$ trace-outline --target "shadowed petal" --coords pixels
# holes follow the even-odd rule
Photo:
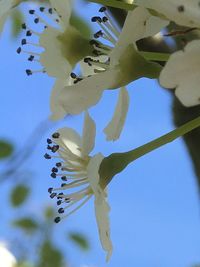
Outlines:
[[[93,150],[95,143],[96,130],[96,126],[94,121],[90,116],[88,112],[86,110],[85,115],[84,124],[82,140],[82,152],[83,156],[88,155]]]
[[[113,140],[113,141],[118,139],[124,126],[129,105],[129,97],[128,92],[125,87],[124,87],[120,89],[118,100],[115,110],[114,114],[111,120],[107,126],[104,130],[105,135],[106,133],[107,140]]]
[[[96,74],[90,77],[85,78],[77,83],[71,86],[67,86],[59,88],[56,88],[56,94],[53,89],[51,100],[51,109],[53,113],[53,118],[60,118],[63,111],[65,111],[65,114],[78,114],[86,110],[90,107],[94,105],[99,101],[104,90],[110,88],[115,80],[118,74],[118,70],[109,70],[104,72]]]
[[[110,231],[109,218],[108,216],[110,208],[106,200],[106,194],[102,189],[99,184],[99,167],[103,159],[103,155],[99,153],[99,154],[95,155],[90,161],[87,169],[88,171],[88,178],[90,182],[90,184],[94,193],[95,199],[95,210],[96,218],[98,226],[100,239],[103,249],[107,251],[107,255],[106,259],[107,261],[109,260],[112,253],[112,244],[110,238]]]

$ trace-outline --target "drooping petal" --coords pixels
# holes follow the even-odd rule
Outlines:
[[[175,22],[180,25],[191,27],[200,27],[200,9],[199,0],[170,0],[166,1],[160,0],[134,0],[134,4],[147,8],[152,9],[159,13],[163,15],[170,20]]]
[[[117,64],[117,63],[124,52],[128,45],[133,44],[135,44],[136,41],[145,37],[151,36],[155,34],[168,24],[168,21],[163,20],[155,18],[149,13],[147,9],[140,7],[136,7],[133,11],[129,11],[118,41],[115,47],[111,53],[111,64],[113,65]]]
[[[66,27],[69,23],[70,15],[71,17],[72,7],[71,0],[50,0],[50,3],[52,7],[56,9],[57,14],[59,15],[62,22]]]
[[[109,212],[110,208],[106,200],[106,194],[99,184],[99,167],[103,159],[103,155],[99,153],[99,154],[95,155],[90,161],[88,165],[87,172],[88,170],[88,178],[91,186],[94,193],[95,199],[95,210],[96,218],[98,226],[100,239],[102,246],[105,251],[107,251],[107,256],[106,260],[108,261],[110,259],[112,252],[112,244],[110,238]]]
[[[45,30],[41,36],[40,41],[40,45],[46,50],[41,54],[40,59],[40,61],[45,68],[46,72],[51,76],[55,77],[59,79],[66,79],[70,74],[72,70],[72,66],[70,64],[63,55],[62,53],[61,44],[58,38],[60,31],[56,29],[50,27],[46,29]]]
[[[88,112],[87,111],[85,112],[84,125],[82,139],[82,153],[83,157],[89,155],[89,154],[93,149],[95,142],[96,130],[96,126],[94,121],[90,116]]]
[[[63,118],[66,114],[65,110],[62,106],[58,101],[55,101],[58,97],[60,93],[61,88],[65,88],[63,87],[67,86],[67,81],[65,80],[59,79],[58,81],[57,79],[52,90],[51,97],[50,106],[52,113],[50,117],[50,119],[55,121]]]
[[[194,40],[187,45],[184,49],[184,51],[179,51],[172,54],[164,68],[161,72],[159,80],[161,85],[166,88],[172,88],[170,89],[176,88],[175,93],[181,102],[186,106],[194,106],[200,104],[200,86],[199,88],[200,80],[199,70],[200,68],[200,40]]]
[[[53,113],[53,118],[60,118],[61,113],[65,110],[65,114],[78,114],[86,110],[90,107],[94,105],[99,101],[102,94],[105,89],[111,88],[113,83],[118,75],[118,70],[114,69],[110,70],[96,74],[90,77],[85,78],[77,83],[71,86],[62,87],[58,89],[58,86],[56,89],[56,94],[53,90],[51,98],[51,109]],[[59,116],[56,113],[58,112]]]
[[[106,139],[109,140],[113,140],[113,141],[118,139],[124,126],[129,105],[129,97],[128,92],[125,87],[124,87],[120,89],[118,100],[115,110],[114,114],[111,120],[104,130],[104,132],[106,135]]]

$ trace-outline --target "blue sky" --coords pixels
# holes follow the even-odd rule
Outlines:
[[[183,141],[180,139],[155,151],[136,161],[123,172],[115,177],[109,187],[109,201],[111,208],[110,218],[112,239],[114,248],[113,255],[109,263],[105,264],[105,256],[100,245],[94,214],[93,200],[70,218],[55,226],[54,233],[57,244],[62,246],[71,262],[76,266],[86,265],[100,267],[132,266],[143,267],[188,267],[200,261],[199,245],[200,241],[200,233],[199,202],[193,169]],[[37,74],[27,78],[24,71],[29,65],[24,56],[17,55],[15,51],[19,45],[20,39],[17,44],[10,37],[9,22],[0,41],[1,61],[0,69],[1,77],[0,99],[2,99],[0,108],[1,120],[1,128],[0,137],[5,137],[10,140],[20,149],[40,122],[48,118],[49,114],[49,97],[53,83],[53,79],[44,74]],[[98,132],[94,153],[100,151],[106,156],[114,151],[126,151],[143,144],[173,129],[171,113],[171,98],[169,93],[158,86],[156,81],[142,79],[133,83],[128,87],[130,95],[131,103],[126,125],[119,141],[107,143],[102,130],[111,116],[113,111],[117,96],[116,91],[106,91],[100,103],[89,111],[97,122]],[[72,126],[80,132],[82,124],[82,116],[72,117],[56,124],[47,132],[39,142],[31,158],[21,168],[34,173],[32,184],[33,190],[33,196],[28,203],[30,212],[41,217],[43,207],[49,204],[54,206],[55,202],[49,200],[47,188],[51,186],[52,181],[49,176],[52,163],[43,159],[46,146],[46,138],[60,126]],[[87,253],[80,252],[69,243],[65,242],[64,233],[70,230],[76,230],[85,233],[91,242],[92,250]],[[0,230],[0,239],[10,239],[10,228],[7,224],[11,216],[5,206],[0,212],[2,218]],[[88,18],[97,14],[98,7],[94,4],[86,6],[78,2],[77,6],[83,17]],[[11,183],[1,185],[0,203],[8,198],[7,193]]]

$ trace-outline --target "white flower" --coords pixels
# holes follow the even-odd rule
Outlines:
[[[182,103],[184,105],[188,107],[193,106],[200,104],[200,77],[199,73],[200,67],[200,40],[194,40],[186,45],[183,51],[179,51],[172,54],[169,59],[161,73],[159,79],[160,83],[163,87],[172,89],[176,88],[175,93],[178,98]]]
[[[52,119],[60,119],[66,114],[77,114],[96,104],[100,99],[104,90],[122,87],[130,82],[143,76],[145,67],[148,63],[143,57],[138,54],[136,46],[136,41],[145,37],[154,35],[162,29],[168,22],[162,20],[153,16],[145,9],[139,7],[134,10],[129,12],[123,28],[120,34],[117,28],[107,12],[106,8],[102,7],[100,10],[104,17],[93,17],[92,21],[98,24],[101,30],[94,34],[95,39],[105,39],[106,45],[97,40],[90,40],[97,57],[85,57],[84,62],[89,65],[91,69],[85,77],[78,77],[73,72],[71,76],[74,80],[74,84],[66,87],[66,81],[56,83],[53,90],[51,98],[51,103]],[[105,131],[108,140],[114,140],[118,138],[122,130],[128,108],[129,100],[127,89],[123,88],[120,91],[118,102],[114,116],[110,124],[106,127]],[[148,73],[146,76],[151,78],[154,76]],[[149,63],[150,65],[155,67],[155,63]]]
[[[23,1],[21,0],[0,0],[0,32],[1,34],[5,21],[13,7],[14,7],[19,4],[19,3]]]
[[[84,38],[78,30],[71,26],[70,21],[72,5],[70,0],[50,0],[51,8],[41,7],[37,10],[30,9],[28,13],[34,16],[34,23],[43,25],[45,29],[41,33],[29,27],[25,24],[22,25],[23,29],[26,30],[26,38],[22,38],[21,44],[22,46],[29,45],[29,50],[23,50],[21,46],[17,50],[18,53],[24,52],[28,54],[29,56],[28,60],[41,63],[44,67],[40,70],[26,69],[27,76],[37,72],[47,72],[48,75],[64,80],[69,77],[70,74],[76,63],[90,53],[91,47],[88,40]],[[38,42],[33,42],[29,40],[33,34],[36,38],[37,36]],[[45,50],[41,53],[41,49]]]
[[[154,10],[160,14],[159,14],[164,16],[170,20],[175,22],[180,25],[191,27],[200,27],[200,4],[199,0],[166,0],[168,1],[160,0],[134,0],[134,4],[147,8]]]
[[[6,247],[4,244],[5,243],[0,243],[0,258],[1,266],[4,267],[15,267],[17,262],[16,261],[15,257],[11,253]]]
[[[99,232],[101,242],[103,249],[107,251],[107,261],[112,254],[112,244],[110,240],[110,233],[108,213],[109,213],[109,206],[106,200],[106,194],[105,189],[102,189],[99,183],[99,167],[104,157],[99,153],[92,157],[88,155],[92,150],[94,146],[96,129],[95,124],[87,112],[85,114],[84,127],[82,136],[81,138],[77,132],[70,128],[62,128],[52,135],[52,139],[47,139],[48,147],[53,153],[57,152],[59,156],[56,156],[45,154],[45,158],[49,159],[54,157],[60,160],[56,163],[56,167],[52,167],[51,178],[60,178],[62,181],[61,187],[55,188],[52,187],[48,189],[51,198],[57,198],[57,205],[62,205],[64,206],[58,209],[58,213],[62,214],[66,212],[66,214],[61,218],[60,216],[55,218],[55,222],[59,222],[63,218],[67,217],[84,205],[88,200],[94,196],[95,202],[95,211]],[[63,192],[56,193],[60,191]]]

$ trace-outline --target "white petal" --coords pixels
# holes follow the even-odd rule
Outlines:
[[[186,106],[192,106],[200,104],[200,86],[199,88],[200,80],[199,70],[200,68],[200,40],[196,40],[191,42],[185,47],[184,51],[179,51],[174,53],[169,59],[164,68],[161,72],[159,80],[162,86],[168,88],[176,88],[175,92],[180,101]]]
[[[191,27],[199,27],[200,25],[200,11],[199,0],[169,0],[165,1],[161,0],[134,0],[134,4],[138,5],[155,10],[157,12],[165,16],[170,20],[175,22],[178,24]]]
[[[57,90],[56,95],[53,91],[51,98],[51,111],[56,114],[52,115],[57,118],[57,108],[60,107],[58,111],[59,116],[61,112],[60,109],[65,110],[65,114],[78,114],[86,110],[90,107],[94,105],[99,101],[104,90],[110,88],[115,80],[118,74],[118,70],[109,70],[104,72],[85,78],[81,81],[71,86],[67,86],[59,89],[59,93]]]
[[[129,11],[125,22],[121,33],[118,41],[115,47],[111,53],[111,64],[113,65],[117,64],[118,61],[121,56],[122,55],[129,44],[133,44],[138,40],[148,36],[153,35],[160,31],[162,28],[168,24],[169,23],[160,19],[157,20],[157,24],[155,24],[155,22],[152,18],[152,16],[146,9],[141,7],[136,7],[133,11]]]
[[[58,101],[55,101],[58,97],[60,93],[61,88],[63,88],[67,85],[67,81],[65,80],[56,80],[56,81],[52,90],[51,97],[50,106],[52,113],[52,115],[50,117],[51,120],[58,120],[63,118],[66,114],[65,110],[62,106]]]
[[[120,136],[122,130],[124,126],[129,106],[129,97],[128,92],[125,87],[124,87],[120,89],[118,101],[116,106],[114,114],[111,120],[105,129],[104,130],[105,135],[106,133],[107,140],[117,140]]]
[[[95,143],[96,127],[94,120],[90,117],[89,113],[86,111],[85,113],[84,124],[82,140],[82,152],[83,156],[89,155],[89,154],[93,149]]]
[[[57,13],[61,16],[61,20],[64,25],[67,26],[69,23],[70,15],[71,17],[72,7],[71,0],[50,0],[50,5],[51,3],[52,8],[55,8]]]
[[[79,156],[81,155],[80,151],[81,143],[81,138],[79,134],[74,130],[71,128],[64,127],[66,128],[62,128],[56,131],[57,132],[61,135],[60,136],[59,138],[52,138],[54,142],[58,144],[58,145],[66,150],[66,154],[68,154],[69,158],[74,155],[72,155],[72,153],[77,156]],[[75,159],[76,158],[72,157],[71,159]],[[61,154],[63,155],[62,152]]]
[[[0,244],[0,255],[1,263],[3,266],[1,267],[15,267],[17,262],[16,261],[15,257],[14,257],[8,249],[1,243]]]
[[[40,45],[45,48],[45,51],[41,54],[40,59],[40,61],[49,75],[60,79],[66,79],[70,74],[72,70],[72,66],[70,64],[64,57],[62,54],[62,51],[60,42],[57,37],[60,33],[60,31],[56,29],[52,28],[48,27],[50,28],[45,29],[40,38]]]
[[[99,153],[99,154],[95,155],[90,161],[88,165],[88,178],[90,182],[90,184],[94,193],[95,199],[95,210],[96,218],[98,226],[99,234],[101,243],[104,250],[107,251],[107,261],[108,261],[112,253],[112,244],[110,238],[109,214],[110,208],[106,200],[106,195],[104,191],[101,188],[99,184],[99,167],[103,159],[103,155]]]

